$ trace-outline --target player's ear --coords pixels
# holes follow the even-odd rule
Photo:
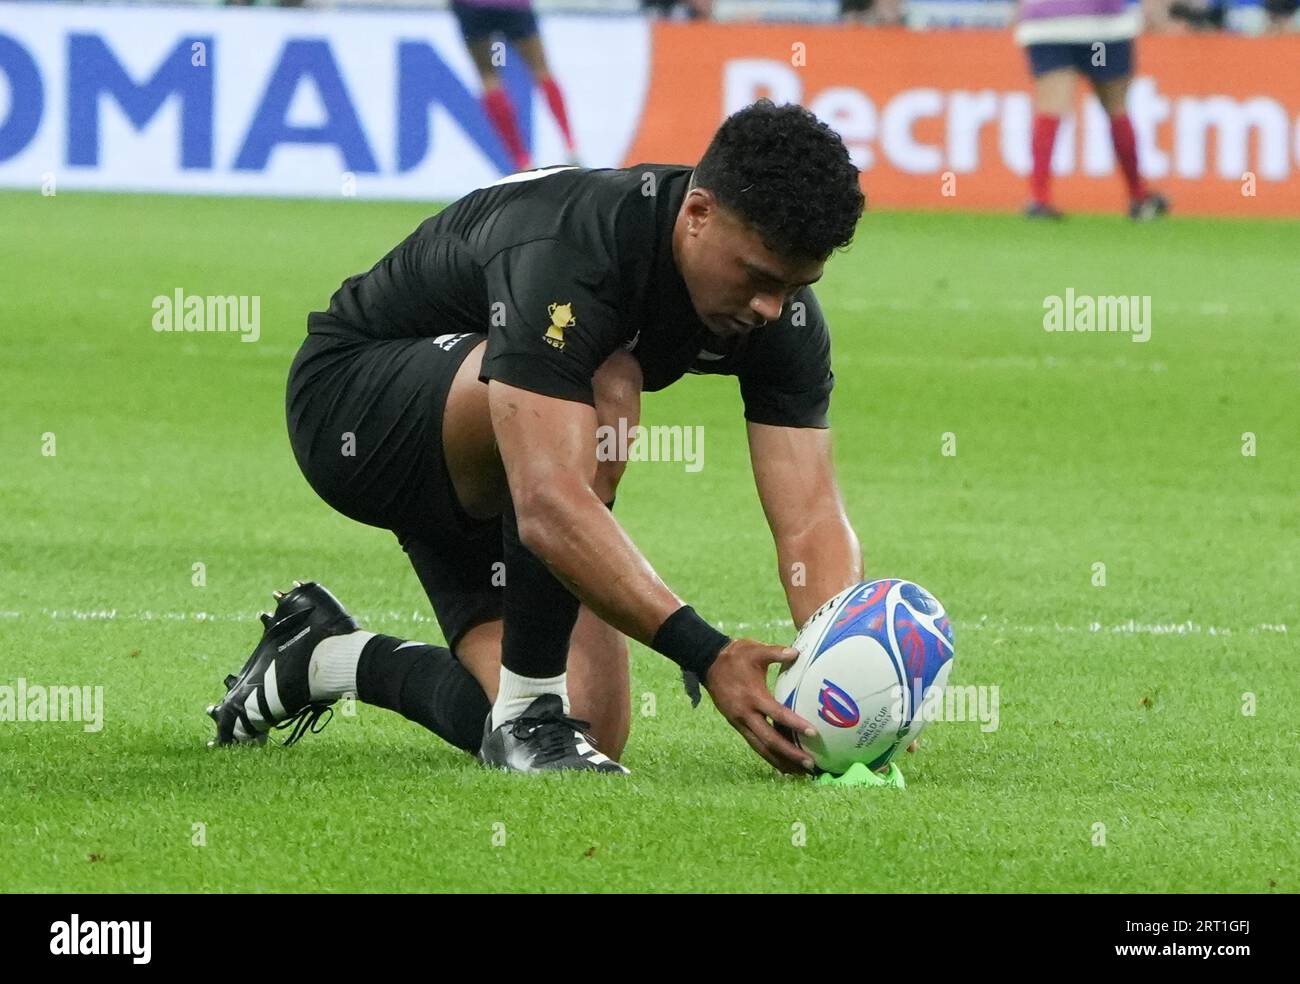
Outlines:
[[[699,187],[690,189],[684,200],[683,207],[687,223],[687,231],[692,234],[698,234],[711,219],[718,206],[716,198],[711,191]]]

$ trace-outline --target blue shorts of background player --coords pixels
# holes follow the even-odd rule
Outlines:
[[[1132,74],[1133,60],[1133,44],[1131,39],[1105,42],[1081,43],[1045,43],[1028,45],[1027,49],[1032,73],[1035,77],[1060,69],[1074,69],[1089,80],[1105,82],[1127,77]]]
[[[516,41],[538,34],[537,18],[531,9],[482,7],[452,1],[452,11],[458,22],[464,39],[467,44],[500,34],[510,41]]]

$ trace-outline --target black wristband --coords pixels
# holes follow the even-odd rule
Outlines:
[[[703,679],[719,653],[732,640],[700,617],[690,605],[683,605],[665,620],[656,632],[651,644],[652,648],[676,663],[683,669]]]

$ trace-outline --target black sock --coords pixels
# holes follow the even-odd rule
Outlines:
[[[486,718],[492,706],[477,680],[446,648],[423,644],[406,644],[404,640],[384,635],[375,635],[362,649],[357,668],[357,696],[362,702],[390,709],[425,727],[456,747],[475,754],[480,747]]]
[[[516,517],[512,505],[503,513],[502,524],[506,583],[503,602],[502,666],[516,674],[532,678],[555,677],[565,672],[571,633],[578,617],[580,602],[519,539]]]

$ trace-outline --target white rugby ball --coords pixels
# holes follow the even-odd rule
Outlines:
[[[808,619],[793,644],[800,656],[779,674],[773,687],[774,697],[817,728],[817,736],[789,735],[811,754],[819,770],[840,774],[859,761],[875,771],[886,767],[895,754],[915,739],[941,706],[942,692],[951,670],[954,650],[952,628],[941,603],[913,581],[884,579],[857,584],[832,598]]]

